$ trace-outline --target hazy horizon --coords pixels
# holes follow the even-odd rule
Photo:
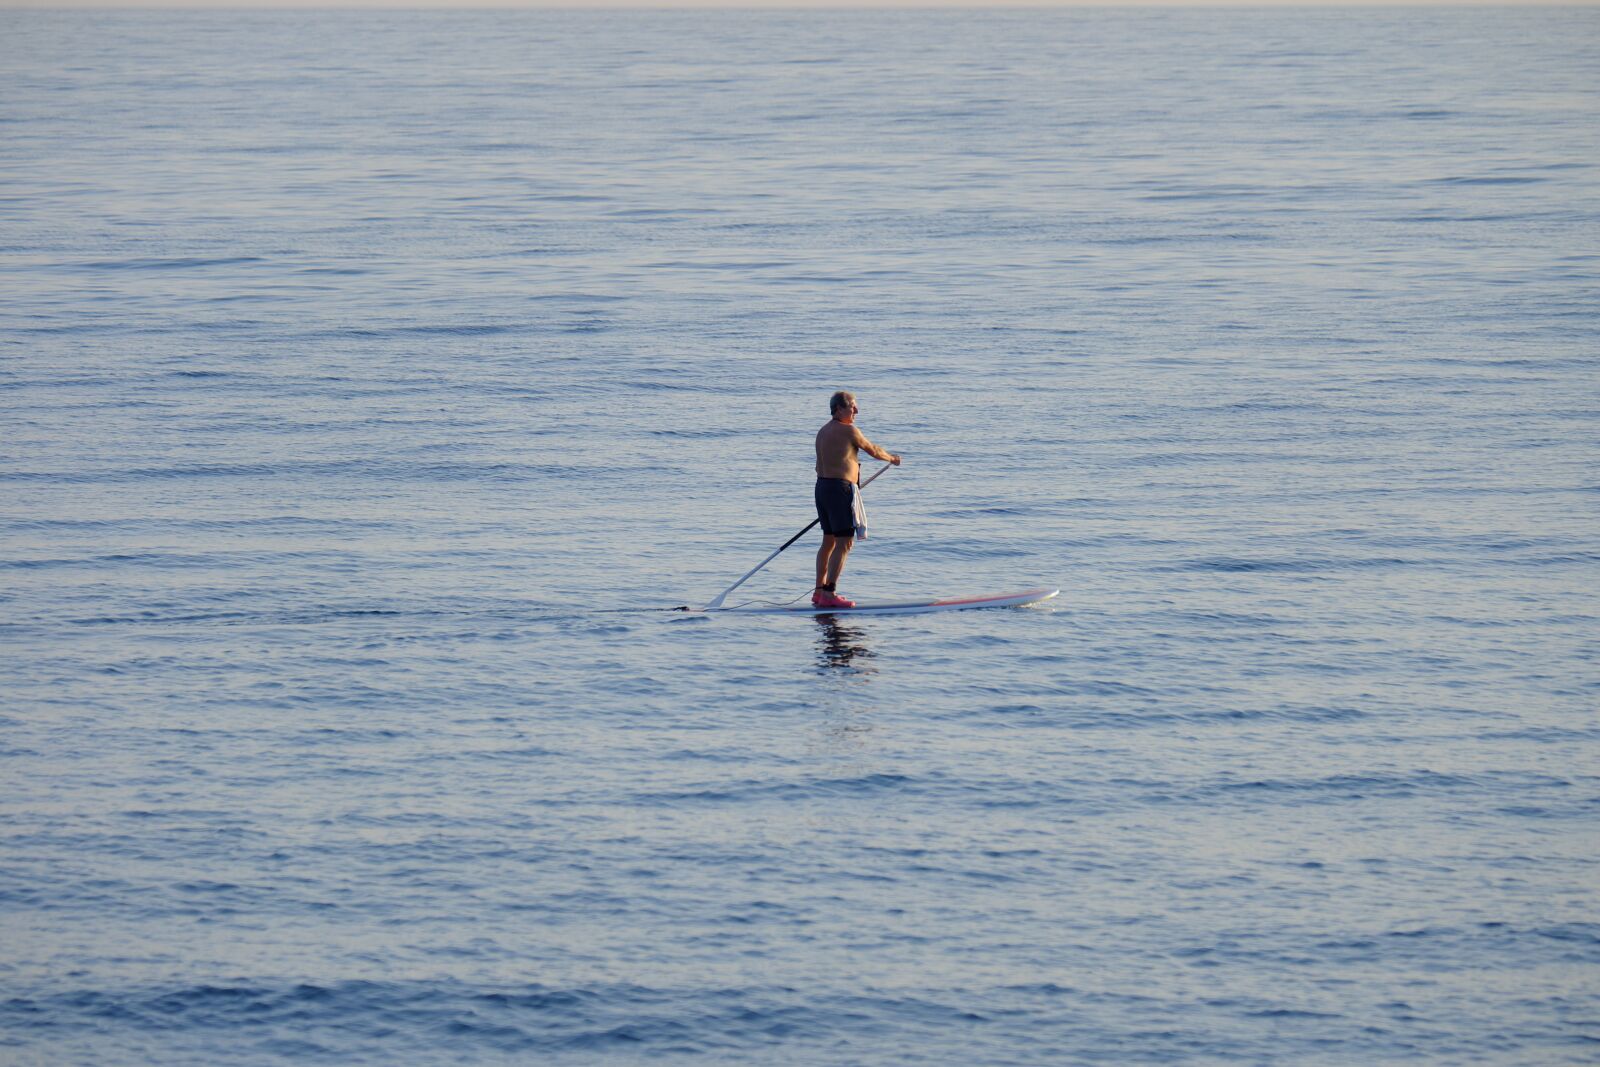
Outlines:
[[[1490,7],[1600,7],[1600,0],[1334,0],[1120,0],[1005,0],[996,3],[985,0],[154,0],[0,0],[0,9],[21,10],[90,9],[215,9],[219,10],[292,9],[587,10],[742,9],[794,10],[889,9],[1012,9],[1162,7],[1270,8],[1283,7],[1321,8]]]

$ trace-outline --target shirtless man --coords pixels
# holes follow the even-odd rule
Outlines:
[[[817,607],[853,608],[854,602],[836,595],[836,585],[855,537],[854,493],[858,492],[860,470],[857,455],[860,451],[897,466],[901,465],[901,456],[893,454],[870,442],[853,423],[858,410],[854,394],[841,390],[830,398],[831,420],[818,431],[815,443],[817,457],[815,499],[823,535],[816,561],[816,585],[811,602]]]

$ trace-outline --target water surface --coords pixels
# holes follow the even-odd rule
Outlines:
[[[752,1063],[1588,1063],[1600,1038],[1597,981],[1596,375],[1600,33],[1592,10],[987,13],[4,13],[0,110],[0,643],[0,1058],[19,1063]],[[874,535],[853,554],[843,592],[872,599],[1060,585],[1043,608],[881,619],[716,618],[664,609],[705,601],[810,519],[810,443],[834,388],[858,391],[865,432],[908,459],[870,489]],[[809,589],[809,539],[748,586],[750,597],[785,600]]]

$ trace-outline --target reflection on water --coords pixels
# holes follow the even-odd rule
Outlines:
[[[820,630],[818,653],[819,669],[824,672],[831,670],[849,670],[861,673],[873,673],[875,669],[869,662],[876,654],[867,643],[865,632],[859,628],[840,623],[835,615],[819,615],[815,618]]]

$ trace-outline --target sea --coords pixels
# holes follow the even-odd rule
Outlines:
[[[1600,1050],[1600,8],[1395,8],[896,11],[0,11],[0,1061],[9,1067],[312,1064],[1589,1064]],[[906,459],[865,491],[870,523],[838,589],[863,601],[1060,588],[1036,607],[893,617],[726,615],[697,610],[813,519],[813,439],[836,389],[857,393],[863,433]],[[815,530],[729,596],[728,604],[785,604],[811,591]]]

